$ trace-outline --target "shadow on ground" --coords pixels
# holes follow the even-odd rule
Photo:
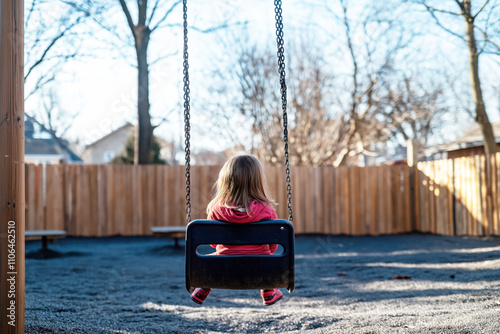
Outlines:
[[[64,255],[47,258],[34,256],[39,250],[39,243],[26,241],[26,333],[244,333],[492,333],[496,333],[500,327],[500,297],[500,238],[456,238],[428,235],[406,235],[373,237],[313,236],[296,237],[296,291],[292,294],[285,293],[283,300],[269,308],[262,306],[258,291],[214,290],[202,307],[196,305],[188,297],[184,281],[184,248],[174,248],[167,240],[148,237],[65,238],[50,246],[52,252]]]

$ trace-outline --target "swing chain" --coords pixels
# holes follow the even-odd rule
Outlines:
[[[188,37],[187,8],[187,0],[183,0],[183,26],[184,30],[183,34],[184,38],[183,55],[183,75],[184,73],[183,81],[184,85],[183,89],[184,91],[184,119],[185,141],[185,166],[186,188],[186,221],[188,224],[191,220],[190,183],[191,185],[190,178],[190,99],[189,76],[188,49]]]
[[[281,97],[283,114],[283,135],[285,159],[287,190],[289,220],[288,221],[293,222],[292,203],[291,179],[290,174],[289,153],[288,146],[288,135],[287,98],[287,90],[285,78],[286,74],[285,69],[285,63],[283,31],[281,0],[274,0],[275,10],[277,46],[278,48],[277,55],[279,68]]]
[[[287,110],[287,90],[285,78],[286,74],[285,69],[284,45],[282,15],[281,0],[274,0],[275,7],[276,29],[278,52],[277,52],[280,80],[280,85],[283,115],[283,134],[285,158],[288,206],[289,217],[289,221],[293,222],[291,182],[288,145],[288,131],[287,127],[288,123]],[[186,195],[186,220],[188,224],[191,220],[190,183],[190,99],[189,76],[188,49],[188,43],[187,4],[187,0],[183,0],[183,18],[184,38],[183,61],[183,72],[184,76],[183,80],[184,86],[184,121],[185,139]]]

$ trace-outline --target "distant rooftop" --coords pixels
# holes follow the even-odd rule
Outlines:
[[[480,127],[476,122],[476,124],[467,130],[463,136],[459,138],[456,142],[464,143],[471,142],[469,143],[478,142],[483,142],[483,135],[481,131]],[[493,122],[492,125],[494,133],[496,137],[497,142],[499,142],[500,140],[500,119],[499,121]]]
[[[430,149],[435,152],[440,151],[450,151],[468,148],[482,146],[484,145],[483,135],[480,128],[477,122],[475,125],[466,130],[463,136],[452,142],[436,146]],[[500,144],[500,120],[492,123],[493,130],[496,138],[496,142]]]
[[[85,146],[85,148],[88,148],[94,146],[107,138],[120,131],[123,129],[129,128],[133,128],[134,126],[130,123],[128,122],[123,125],[100,138],[93,142]]]
[[[25,122],[25,155],[31,155],[36,156],[43,155],[67,157],[68,162],[81,162],[84,161],[68,147],[68,143],[64,140],[55,138],[40,124],[34,119],[26,115]]]

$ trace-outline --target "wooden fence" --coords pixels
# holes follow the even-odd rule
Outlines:
[[[500,235],[500,154],[490,156],[489,161],[482,155],[429,162],[419,162],[417,166],[418,170],[416,181],[416,231],[448,235]]]
[[[293,214],[296,233],[371,235],[413,232],[426,232],[449,235],[500,235],[499,215],[500,201],[500,154],[488,161],[482,156],[418,163],[414,172],[406,165],[390,165],[367,167],[318,167],[292,167]],[[26,229],[63,229],[73,236],[148,235],[152,226],[176,226],[185,224],[185,178],[184,166],[77,165],[38,165],[26,164]],[[191,166],[191,188],[192,218],[206,218],[205,209],[212,195],[212,188],[221,166]],[[271,193],[279,204],[276,208],[280,218],[288,218],[286,190],[284,171],[281,167],[265,167]]]
[[[150,234],[151,226],[176,226],[185,224],[185,179],[183,166],[79,165],[38,165],[26,164],[26,229],[65,229],[69,235],[84,236],[135,235]],[[321,168],[296,167],[292,169],[293,204],[294,224],[297,233],[318,233],[359,235],[410,232],[410,198],[409,167],[405,165],[397,166]],[[205,209],[211,198],[213,186],[221,166],[191,166],[191,188],[192,218],[206,218]],[[280,218],[288,218],[287,199],[284,170],[279,167],[265,167],[271,193],[278,203],[277,211]]]

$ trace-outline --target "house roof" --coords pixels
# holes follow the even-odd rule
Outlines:
[[[52,138],[48,139],[42,138],[33,138],[25,137],[25,154],[30,155],[59,155],[63,154],[62,150],[57,146],[57,142]]]
[[[457,142],[472,142],[483,141],[483,136],[480,128],[478,124],[475,124],[474,126],[470,128],[465,132],[463,136],[458,139],[457,138]],[[496,136],[496,140],[500,142],[500,120],[492,123],[491,124],[494,132]]]
[[[72,149],[71,149],[67,146],[65,146],[66,153],[69,155],[71,163],[72,162],[83,162],[83,159],[75,153],[74,153]]]
[[[133,128],[134,126],[130,123],[128,122],[123,125],[107,134],[93,142],[85,146],[85,149],[89,148],[96,145],[106,139],[110,137],[124,129],[129,128]]]
[[[64,140],[60,139],[59,140],[50,135],[40,138],[33,136],[35,120],[28,116],[25,118],[25,155],[44,155],[61,157],[59,156],[67,156],[69,162],[83,162],[83,160],[72,151]],[[45,131],[46,131],[42,124],[36,123]]]
[[[468,148],[482,146],[484,145],[484,141],[483,136],[481,129],[477,123],[475,125],[466,130],[463,136],[452,142],[440,145],[434,147],[433,151],[451,151]],[[500,120],[491,123],[496,139],[496,143],[500,143]]]

